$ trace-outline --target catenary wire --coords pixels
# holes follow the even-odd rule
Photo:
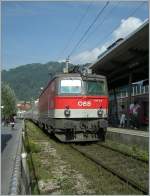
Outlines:
[[[146,2],[141,2],[143,3],[139,3],[141,4],[137,6],[133,11],[127,18],[128,18],[134,15],[140,7],[142,7],[145,3]],[[114,31],[118,26],[118,24],[109,32],[110,33],[106,35],[103,40],[104,40],[110,36],[110,34],[111,36]],[[97,47],[98,47],[101,42],[99,42],[95,45],[96,46],[89,49],[90,50],[91,50]]]
[[[93,21],[89,26],[80,39],[72,50],[68,56],[70,57],[75,51],[78,46],[84,38],[95,23],[106,8],[108,6],[109,2],[108,0],[102,9],[101,9]]]
[[[93,2],[90,2],[87,8],[81,17],[75,28],[71,34],[71,35],[65,46],[62,50],[58,56],[57,60],[58,58],[59,60],[61,56],[64,52],[69,46],[73,39],[73,35],[74,36],[81,25],[84,19],[88,13],[91,7],[92,3]]]
[[[137,11],[138,10],[147,2],[143,1],[145,2],[141,2],[133,11],[134,12],[130,12],[132,13],[128,15],[127,18],[132,17],[130,16],[134,16],[134,15]],[[103,40],[104,40],[110,36],[118,26],[118,24],[105,36],[104,36]],[[92,50],[97,47],[101,47],[98,45],[102,42],[98,42],[94,47],[88,49],[86,49],[90,51],[91,50]]]
[[[97,26],[93,29],[94,30],[89,33],[91,34],[88,34],[88,35],[79,46],[78,49],[82,46],[80,45],[84,45],[82,44],[85,43],[88,39],[89,37],[93,36],[96,31],[97,33],[96,29],[97,30],[102,27],[102,26],[107,18],[111,16],[111,15],[118,6],[120,4],[120,0],[118,3],[117,1],[117,4],[111,9],[107,15],[105,15],[105,16],[101,22],[102,23],[97,24],[99,25]]]

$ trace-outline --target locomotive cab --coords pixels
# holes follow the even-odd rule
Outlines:
[[[53,132],[58,139],[64,142],[94,141],[103,140],[105,139],[105,135],[108,124],[107,122],[108,112],[108,94],[106,77],[101,75],[92,74],[92,73],[83,72],[81,73],[69,73],[56,75],[48,84],[46,88],[42,92],[39,98],[39,102],[38,106],[39,108],[38,121],[39,125],[40,125],[48,130],[48,132]]]
[[[62,141],[70,142],[74,141],[96,141],[105,139],[105,134],[107,126],[108,106],[108,95],[106,79],[104,76],[100,76],[91,74],[87,76],[82,77],[81,75],[77,74],[68,74],[59,77],[57,83],[58,92],[55,98],[55,109],[54,113],[55,125],[54,124],[55,130],[55,135]]]

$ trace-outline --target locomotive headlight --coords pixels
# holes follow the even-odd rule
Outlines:
[[[65,109],[64,112],[64,113],[66,117],[70,116],[71,111],[69,109]]]
[[[101,117],[102,117],[103,113],[103,110],[101,109],[100,108],[97,112],[98,116]]]

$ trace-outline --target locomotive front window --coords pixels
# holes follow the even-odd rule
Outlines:
[[[86,84],[85,83],[86,87],[86,93],[89,95],[105,95],[106,94],[106,90],[104,81],[96,81],[88,80],[85,82]]]
[[[71,80],[67,79],[69,80],[61,80],[60,91],[60,93],[69,94],[77,94],[81,93],[81,80]]]

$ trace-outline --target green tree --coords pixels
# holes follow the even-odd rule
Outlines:
[[[2,94],[1,101],[1,105],[3,106],[2,111],[2,117],[3,117],[7,118],[16,113],[17,110],[16,105],[16,97],[14,91],[10,88],[11,87],[7,84],[2,83],[1,94]]]

